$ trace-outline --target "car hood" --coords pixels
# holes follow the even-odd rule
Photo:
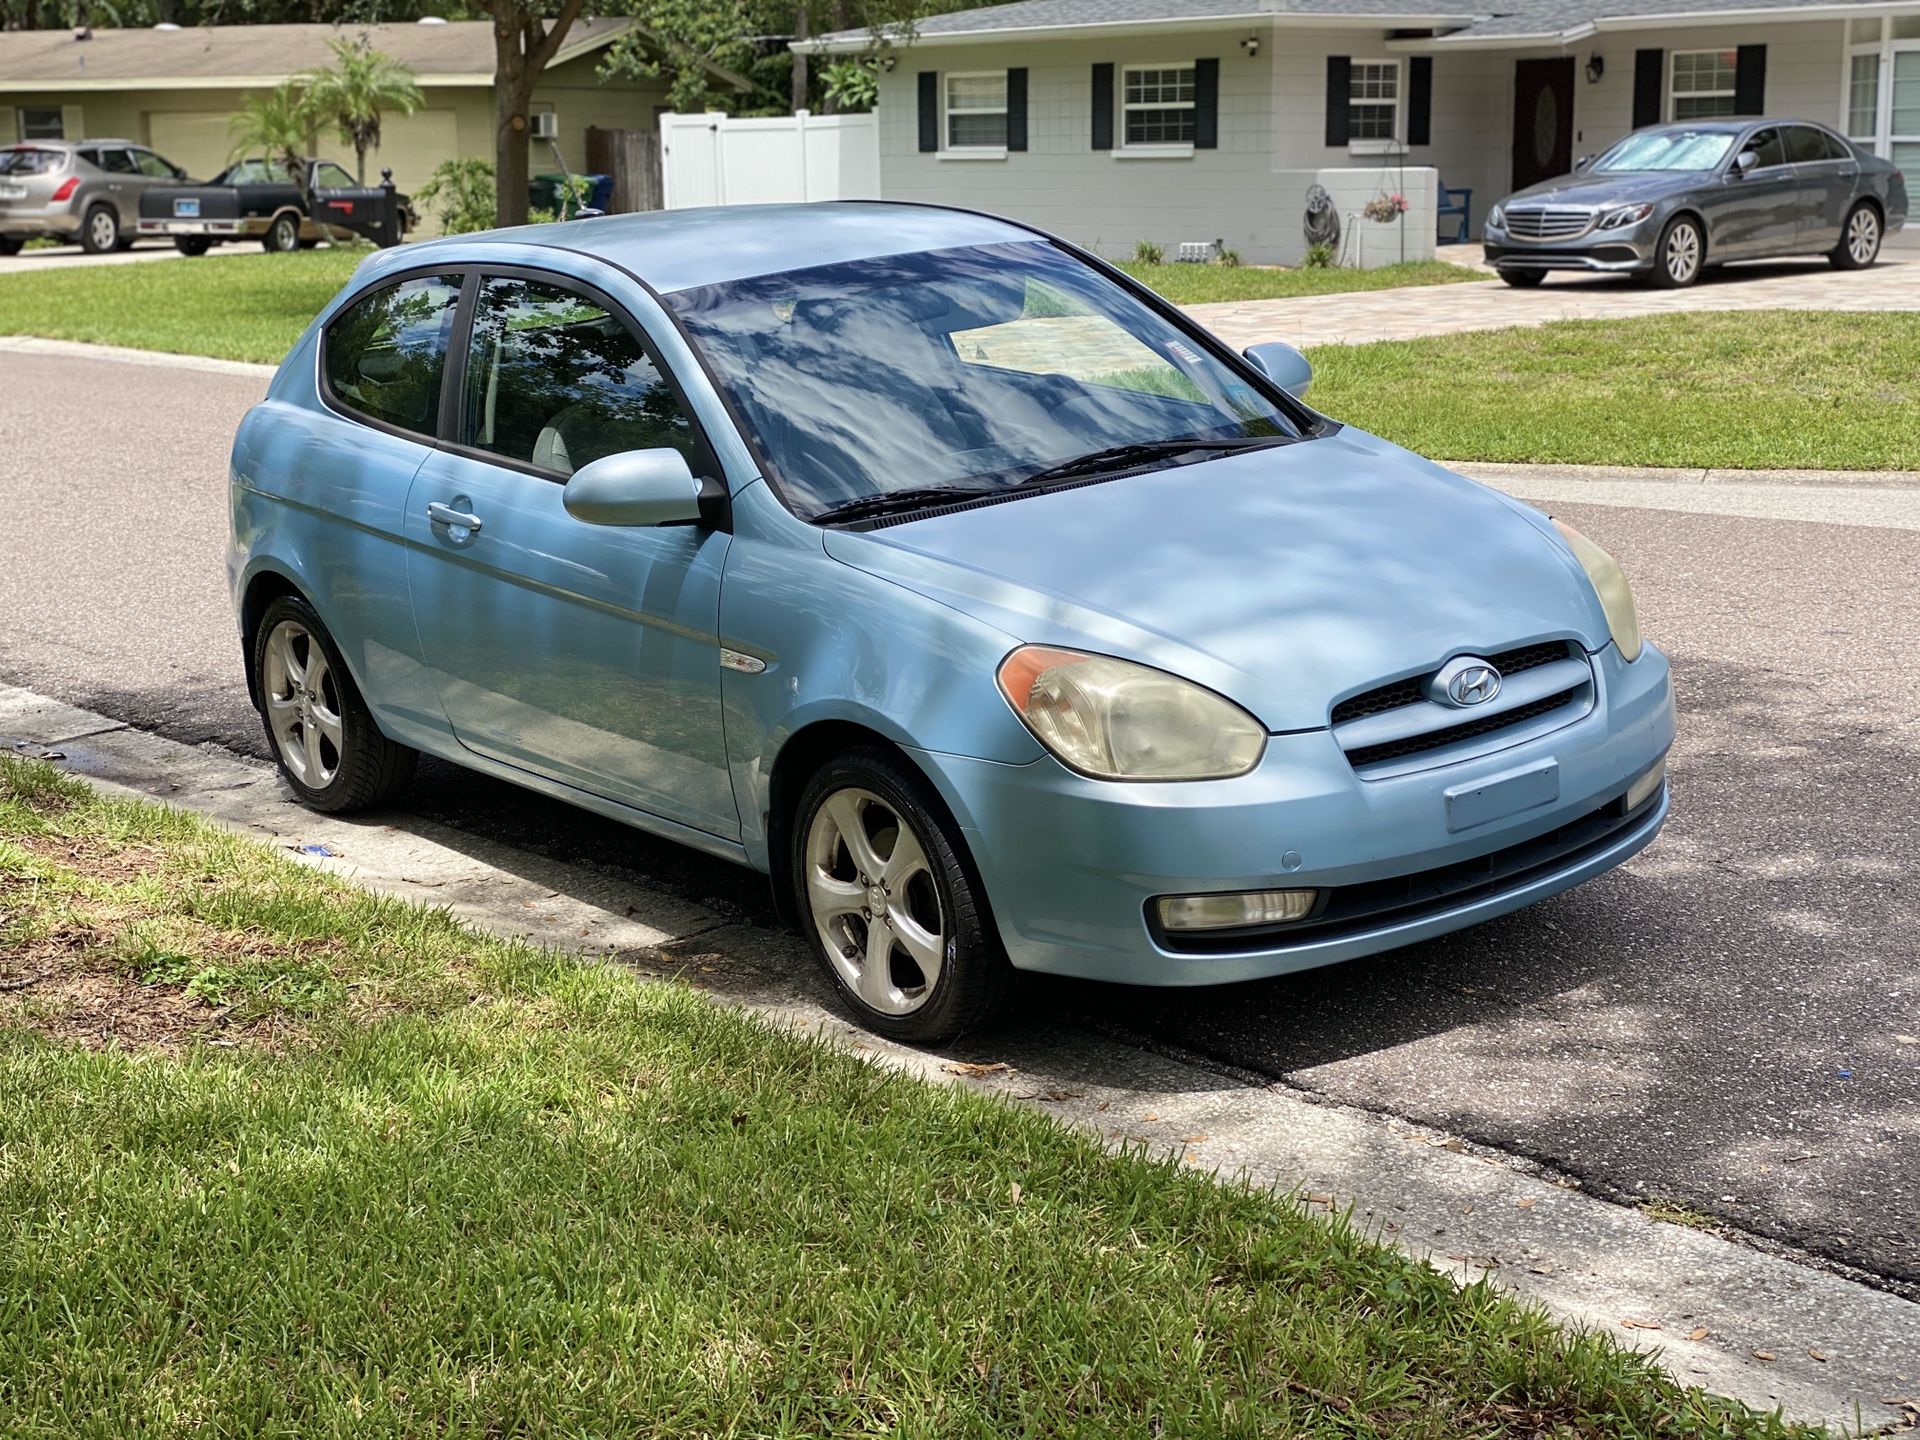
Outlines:
[[[1502,208],[1518,205],[1543,204],[1565,204],[1598,206],[1657,201],[1679,193],[1696,190],[1715,181],[1713,172],[1633,172],[1607,175],[1568,175],[1554,178],[1519,191],[1500,202]]]
[[[1434,667],[1456,653],[1490,651],[1566,635],[1596,649],[1608,639],[1604,616],[1579,564],[1538,512],[1374,437],[1345,429],[1330,437],[920,519],[867,532],[827,530],[825,546],[834,558],[966,612],[1019,640],[1115,655],[1186,676],[1239,702],[1273,731],[1323,728],[1339,698]]]

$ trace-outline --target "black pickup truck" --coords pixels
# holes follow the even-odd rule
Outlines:
[[[296,185],[283,166],[260,159],[240,160],[209,183],[155,186],[141,194],[138,227],[141,236],[169,236],[184,255],[199,255],[223,241],[258,238],[267,251],[288,251],[317,244],[320,240],[362,236],[383,247],[398,244],[417,220],[408,197],[393,190],[389,171],[380,186],[361,186],[336,162],[314,159],[305,160],[305,186]]]

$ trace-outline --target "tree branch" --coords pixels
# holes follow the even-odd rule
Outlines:
[[[583,0],[566,0],[547,32],[529,52],[530,68],[536,73],[542,71],[559,49],[572,25],[579,16],[583,8]]]

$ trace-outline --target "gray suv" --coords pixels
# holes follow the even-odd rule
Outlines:
[[[91,254],[129,248],[138,232],[140,193],[155,184],[176,184],[186,178],[185,172],[150,149],[125,140],[99,139],[80,141],[27,141],[0,148],[0,255],[17,254],[27,240],[43,237],[78,243]]]
[[[1632,273],[1665,287],[1690,286],[1704,269],[1726,261],[1823,254],[1839,269],[1862,269],[1875,263],[1884,236],[1900,230],[1907,219],[1908,195],[1904,175],[1890,160],[1872,156],[1821,124],[1793,119],[1682,121],[1634,131],[1596,159],[1583,160],[1573,173],[1510,195],[1490,210],[1484,228],[1485,256],[1509,285],[1536,286],[1550,269]]]

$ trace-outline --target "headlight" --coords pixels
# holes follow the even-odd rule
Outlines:
[[[1485,220],[1485,225],[1491,228],[1504,229],[1504,213],[1501,205],[1497,204],[1492,207]]]
[[[1098,778],[1124,780],[1183,780],[1224,778],[1245,774],[1258,762],[1264,750],[1265,730],[1251,715],[1215,693],[1170,674],[1115,658],[1037,646],[1024,646],[1011,653],[998,668],[998,684],[1015,711],[1052,754],[1074,770]]]
[[[1655,206],[1649,202],[1621,207],[1607,213],[1600,222],[1600,228],[1605,229],[1619,228],[1640,223],[1653,213]]]
[[[1563,536],[1584,569],[1600,600],[1612,637],[1624,660],[1631,662],[1638,658],[1643,648],[1643,642],[1630,587],[1622,569],[1611,555],[1570,525],[1555,518],[1553,523]]]

